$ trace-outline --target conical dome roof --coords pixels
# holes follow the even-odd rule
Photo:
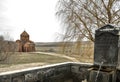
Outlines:
[[[21,36],[29,36],[29,34],[25,31],[24,30],[21,34]]]

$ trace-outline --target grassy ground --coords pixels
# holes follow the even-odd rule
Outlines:
[[[16,52],[16,53],[10,56],[9,57],[6,61],[0,62],[0,73],[3,72],[17,70],[24,69],[28,68],[41,66],[51,64],[57,63],[68,62],[73,61],[73,59],[69,58],[70,57],[74,58],[81,62],[89,62],[87,63],[93,62],[92,60],[94,59],[92,58],[76,55],[66,55],[68,57],[64,57],[65,55],[63,54],[57,54],[60,56],[58,56],[53,53],[50,53],[54,55],[43,54],[41,53],[42,54],[38,53],[20,53]]]
[[[5,61],[0,64],[0,67],[2,67],[6,66],[4,67],[18,64],[22,64],[37,63],[44,63],[48,64],[59,63],[64,62],[71,61],[71,60],[61,57],[54,56],[42,54],[35,53],[37,54],[33,53],[35,54],[31,53],[15,53],[15,54],[10,56],[10,58],[9,58]]]
[[[84,55],[86,56],[81,55],[83,56],[79,55],[66,55],[72,57],[76,59],[80,62],[91,63],[93,63],[93,55],[91,55],[91,57]]]
[[[78,53],[77,55],[75,50],[74,52],[68,48],[72,48],[70,47],[66,48],[66,49],[63,54],[63,47],[58,46],[52,47],[54,46],[45,47],[47,46],[43,47],[45,46],[38,46],[37,48],[36,46],[36,51],[40,52],[38,51],[42,52],[40,51],[44,52],[48,52],[62,54],[66,56],[72,57],[79,61],[79,62],[92,63],[93,63],[94,58],[93,60],[94,55],[93,57],[94,52],[94,48],[92,47],[86,47],[82,48],[78,56]],[[90,45],[85,45],[88,46]],[[73,47],[72,49],[74,50]],[[70,50],[70,51],[69,52],[69,50]]]
[[[89,57],[82,55],[84,56],[76,55],[72,55],[74,54],[70,55],[58,54],[60,56],[55,55],[55,53],[50,53],[53,55],[50,55],[42,53],[41,54],[39,53],[19,53],[17,52],[12,55],[10,56],[9,57],[6,61],[0,62],[0,73],[3,72],[17,70],[24,69],[28,68],[41,66],[51,64],[57,63],[68,62],[73,61],[73,59],[79,60],[77,61],[80,62],[86,62],[88,63],[93,62],[93,57]],[[68,57],[63,57],[66,56]]]

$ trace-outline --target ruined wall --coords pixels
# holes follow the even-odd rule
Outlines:
[[[87,79],[88,77],[89,72],[88,69],[92,66],[88,64],[74,63],[61,63],[63,64],[58,64],[47,66],[34,68],[23,70],[13,72],[9,73],[8,72],[6,73],[1,73],[0,76],[0,82],[80,82]]]

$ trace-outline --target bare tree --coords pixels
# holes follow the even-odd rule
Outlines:
[[[100,28],[100,27],[110,23],[111,24],[120,25],[120,0],[59,0],[57,6],[57,11],[56,13],[57,15],[60,19],[64,26],[65,31],[63,40],[66,41],[70,40],[75,41],[86,38],[87,39],[94,42],[94,30]]]
[[[3,63],[4,61],[8,61],[6,60],[10,57],[11,53],[12,55],[15,50],[15,43],[12,41],[9,40],[11,39],[8,33],[6,34],[3,35],[5,36],[1,35],[0,36],[0,63]],[[5,15],[4,17],[3,13],[6,8],[4,5],[5,1],[6,0],[0,0],[0,12],[1,10],[0,15],[0,30],[1,32],[6,30],[2,29],[5,28],[5,24],[4,26],[5,22]],[[5,40],[6,39],[8,40]]]
[[[4,40],[4,37],[2,36],[0,36],[0,63],[6,61],[11,55],[12,54],[15,52],[15,43],[12,41]]]

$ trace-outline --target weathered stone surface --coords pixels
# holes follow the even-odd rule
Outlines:
[[[88,64],[74,63],[61,63],[63,64],[58,64],[56,65],[43,67],[35,68],[28,69],[14,72],[8,73],[6,73],[0,74],[0,82],[81,82],[86,79],[88,78],[88,71],[87,69],[93,65]]]
[[[93,70],[90,72],[89,82],[116,82],[116,77],[115,77],[116,74],[115,71],[110,71],[110,72],[100,71],[99,74],[98,74],[98,70]],[[98,75],[97,75],[98,74]]]
[[[119,49],[120,45],[119,47],[120,41],[119,43],[120,35],[120,29],[117,27],[115,27],[111,25],[107,25],[100,28],[101,29],[96,30],[95,39],[94,58],[94,64],[99,65],[103,62],[103,65],[101,66],[115,66],[115,67],[120,63],[120,59],[117,58],[120,56]]]
[[[120,28],[118,27],[117,27],[110,25],[106,25],[100,28],[101,29],[96,30],[95,38],[94,59],[94,65],[90,71],[89,74],[89,81],[87,82],[118,82],[118,78],[117,78],[120,73],[118,72],[117,74],[116,71],[117,69],[115,68],[120,67]]]
[[[17,47],[17,51],[22,52],[31,52],[35,51],[35,43],[33,41],[29,40],[29,35],[26,31],[22,31],[24,32],[20,35],[20,40],[16,40]]]

